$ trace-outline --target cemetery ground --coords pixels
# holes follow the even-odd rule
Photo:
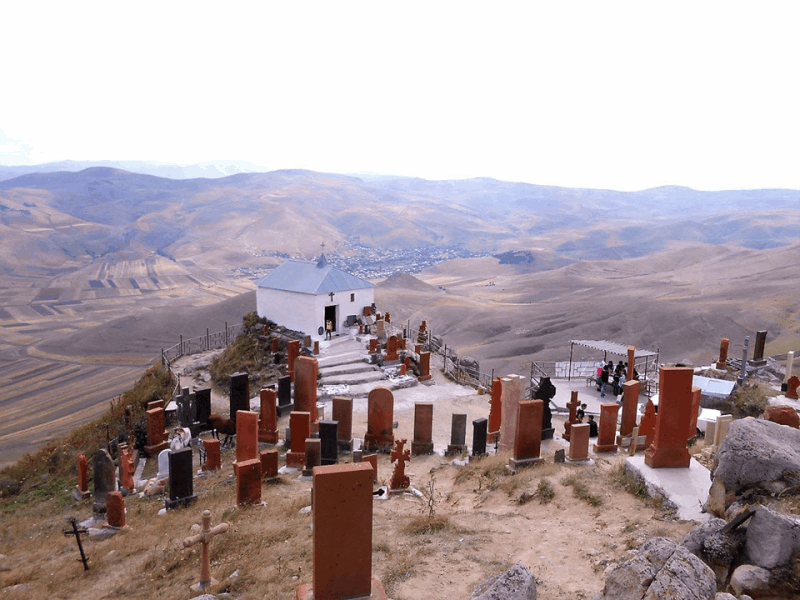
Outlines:
[[[467,598],[475,586],[519,561],[529,566],[538,580],[539,598],[589,598],[603,586],[603,573],[609,565],[626,559],[649,538],[658,535],[680,540],[694,525],[676,520],[660,503],[648,498],[639,484],[623,475],[622,457],[596,458],[594,466],[553,463],[557,442],[545,442],[541,451],[546,463],[511,474],[506,470],[509,454],[492,455],[460,467],[442,455],[413,456],[406,471],[418,493],[374,500],[372,570],[395,600],[422,598]],[[38,458],[43,464],[27,464],[31,474],[22,494],[2,499],[0,583],[3,598],[62,597],[190,598],[189,586],[199,579],[200,549],[183,549],[181,541],[191,535],[205,508],[211,511],[213,524],[227,521],[231,529],[211,543],[211,573],[220,583],[211,592],[228,592],[239,598],[293,599],[297,585],[311,581],[313,551],[309,511],[311,482],[289,473],[262,487],[262,505],[237,507],[232,465],[236,450],[223,452],[223,469],[195,479],[194,492],[199,498],[190,506],[158,515],[164,500],[127,496],[127,527],[106,541],[85,540],[91,568],[84,573],[74,538],[63,536],[69,515],[85,520],[91,513],[91,499],[76,503],[69,495],[76,482],[74,462],[48,475],[47,463],[58,462],[58,451]],[[395,391],[396,434],[410,438],[414,394],[423,392],[435,402],[434,441],[438,451],[449,442],[449,416],[453,411],[486,414],[489,397],[447,381],[435,370],[435,384]],[[391,475],[389,455],[379,454],[378,485],[386,485]],[[138,392],[137,401],[157,394],[159,379],[153,374]],[[356,403],[353,425],[356,436],[366,427]],[[149,459],[144,477],[155,475],[155,459]],[[558,415],[553,420],[558,432],[564,429]],[[281,418],[279,429],[287,425],[287,417]],[[225,402],[220,394],[211,403]],[[196,452],[193,467],[200,467]]]

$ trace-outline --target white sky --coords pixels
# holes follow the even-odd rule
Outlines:
[[[147,160],[181,163],[239,159],[270,169],[296,168],[343,173],[374,172],[438,179],[485,176],[532,183],[631,190],[670,184],[706,189],[800,187],[800,2],[414,2],[81,2],[18,1],[0,2],[0,165],[27,164],[61,160]]]

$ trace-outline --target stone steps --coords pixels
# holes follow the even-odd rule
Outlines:
[[[319,368],[320,375],[323,379],[327,377],[339,375],[356,374],[377,370],[377,365],[372,365],[362,360],[363,361],[337,365],[332,367]]]
[[[380,381],[384,379],[382,371],[370,369],[361,372],[336,375],[324,376],[318,381],[319,385],[336,385],[345,384],[352,385],[361,383],[374,382]]]
[[[363,352],[349,352],[330,356],[322,358],[318,358],[318,364],[320,369],[334,367],[342,365],[361,363],[366,363],[369,354]]]

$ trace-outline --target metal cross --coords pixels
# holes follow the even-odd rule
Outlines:
[[[72,531],[68,530],[63,532],[65,536],[75,535],[81,556],[85,571],[89,570],[88,561],[88,557],[85,555],[82,543],[80,538],[80,534],[89,532],[84,528],[78,528],[76,517],[70,517],[66,520],[72,524]]]
[[[331,301],[332,302],[333,302],[334,294],[335,293],[331,292],[329,294]]]

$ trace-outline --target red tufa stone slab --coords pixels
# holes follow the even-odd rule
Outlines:
[[[159,408],[165,408],[165,401],[162,399],[154,401],[148,402],[147,409],[148,410],[153,410]]]
[[[82,498],[88,498],[91,494],[88,488],[88,461],[85,454],[82,453],[77,456],[78,474],[78,482],[76,488]]]
[[[320,351],[319,346],[319,341],[315,339],[313,349],[313,354],[315,355],[319,355]]]
[[[317,404],[318,362],[314,357],[301,356],[295,361],[294,396],[294,407],[297,412],[309,412],[311,415],[312,427],[318,420],[316,402]]]
[[[499,377],[493,380],[489,398],[490,408],[487,433],[492,441],[497,441],[500,432],[501,424],[501,420],[502,404],[501,400],[502,392],[502,383]],[[494,440],[490,437],[494,435]]]
[[[390,323],[391,321],[390,313],[386,312],[384,316],[384,319],[386,323]]]
[[[237,410],[236,427],[236,449],[237,463],[252,460],[258,458],[258,414],[252,411],[245,411]]]
[[[420,344],[416,344],[414,348],[414,352],[418,355],[421,354],[422,350],[422,346]]]
[[[655,407],[652,400],[648,399],[644,412],[639,424],[637,438],[645,435],[646,439],[644,445],[641,444],[635,449],[640,450],[646,450],[653,443],[657,418]]]
[[[125,446],[121,451],[119,464],[120,478],[120,487],[128,493],[132,492],[134,488],[134,473],[135,469],[134,460],[129,448]]]
[[[697,387],[692,387],[692,401],[689,425],[688,430],[688,435],[687,440],[697,435],[697,423],[699,416],[702,394],[702,389]]]
[[[415,403],[414,426],[414,436],[411,447],[411,454],[415,456],[425,454],[432,454],[434,450],[434,445],[432,441],[433,404],[429,403]]]
[[[393,410],[394,400],[392,392],[387,388],[379,386],[368,392],[368,428],[364,438],[364,445],[366,450],[389,450],[394,443],[393,428]]]
[[[377,349],[377,341],[374,337],[369,340],[369,353],[372,354],[376,353]]]
[[[312,475],[313,468],[321,465],[321,440],[318,438],[307,438],[305,441],[305,463],[303,471],[303,475],[309,476]]]
[[[601,404],[601,411],[598,429],[598,435],[597,442],[593,446],[594,453],[612,453],[617,451],[618,446],[615,442],[616,434],[618,412],[620,407],[616,402]]]
[[[293,340],[288,343],[287,348],[287,361],[288,367],[287,372],[290,377],[292,382],[296,381],[295,380],[294,370],[295,366],[295,362],[298,357],[300,353],[300,340]]]
[[[216,439],[203,440],[203,444],[206,451],[206,461],[202,468],[205,471],[211,471],[221,469],[221,454],[220,441]]]
[[[305,464],[305,440],[310,436],[311,428],[311,416],[309,412],[292,411],[290,414],[290,426],[291,450],[286,455],[286,462],[287,466],[297,468],[303,468]]]
[[[332,420],[337,421],[338,425],[337,430],[337,440],[347,442],[352,441],[352,398],[346,397],[334,397],[332,400]]]
[[[542,400],[533,400],[518,402],[518,414],[514,444],[513,455],[510,465],[512,469],[516,469],[540,461],[541,434],[544,408]]]
[[[725,369],[728,353],[730,339],[726,338],[722,338],[720,345],[719,359],[716,364],[716,369]]]
[[[250,504],[257,504],[261,502],[261,461],[259,457],[254,459],[237,462],[236,474],[237,482],[236,494],[237,498],[237,505]]]
[[[800,378],[794,374],[787,382],[787,390],[785,394],[786,398],[798,400],[798,387],[800,387]]]
[[[372,496],[371,467],[366,464],[343,464],[315,467],[314,471],[313,534],[314,548],[313,571],[313,584],[300,586],[297,591],[297,600],[340,600],[350,598],[386,597],[372,595],[376,587],[371,576],[373,500]]]
[[[106,497],[106,520],[111,527],[122,528],[126,526],[125,509],[125,505],[124,498],[121,492],[117,491],[110,491]]]
[[[400,338],[399,340],[399,344],[400,350],[406,350],[407,343],[405,338]]]
[[[430,352],[425,351],[419,353],[420,361],[419,368],[420,366],[420,375],[418,378],[419,381],[426,381],[431,379],[430,368]]]
[[[399,360],[399,353],[398,355],[399,345],[398,339],[394,334],[387,339],[385,361],[394,361]]]
[[[629,345],[627,350],[628,360],[628,372],[625,380],[634,380],[635,356],[635,346]]]
[[[361,462],[369,462],[373,469],[373,483],[377,483],[378,479],[378,467],[377,454],[368,454],[366,455],[362,455]]]
[[[640,391],[640,382],[636,380],[628,380],[623,384],[622,419],[619,438],[630,437],[634,426],[636,425],[636,421],[638,406],[638,399]]]
[[[260,451],[261,471],[262,478],[270,478],[278,476],[279,460],[279,454],[277,449],[272,448]]]
[[[661,367],[659,382],[659,406],[653,443],[645,452],[645,463],[652,468],[688,468],[691,460],[687,445],[687,429],[691,417],[693,368],[689,367]]]
[[[786,405],[773,405],[767,407],[764,413],[764,419],[770,421],[795,428],[800,428],[800,417],[793,407]]]
[[[273,353],[278,352],[279,348],[279,342],[278,338],[273,338],[271,341],[271,350]]]
[[[405,364],[401,364],[400,367],[400,375],[406,375],[407,373],[407,367]]]
[[[372,314],[372,310],[370,306],[365,306],[362,312],[363,316],[369,316]]]
[[[588,461],[589,435],[590,425],[583,423],[574,423],[571,428],[570,444],[568,457],[570,461]]]
[[[150,456],[154,456],[159,452],[167,447],[168,443],[164,438],[165,414],[163,407],[159,407],[146,411],[146,423],[148,444],[145,448],[145,452]]]
[[[278,443],[277,421],[277,395],[275,390],[266,388],[260,390],[260,419],[258,433],[258,442],[275,444]]]

